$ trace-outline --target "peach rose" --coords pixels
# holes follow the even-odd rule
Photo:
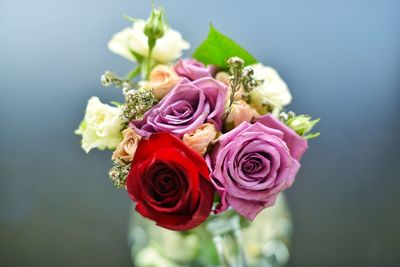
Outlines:
[[[138,144],[140,140],[140,136],[136,134],[136,132],[131,128],[127,128],[122,132],[123,136],[123,140],[117,145],[117,147],[112,156],[112,159],[115,160],[119,159],[125,162],[126,163],[128,163],[132,161],[137,148]]]
[[[183,137],[183,141],[185,144],[201,154],[202,155],[204,155],[206,151],[209,144],[216,139],[217,135],[217,131],[214,125],[210,123],[206,123],[201,125],[195,130],[195,132],[189,134],[185,134]]]
[[[176,85],[180,78],[176,73],[173,68],[173,67],[165,65],[157,65],[151,72],[149,77],[149,81],[141,81],[140,85],[148,89],[152,89],[154,94],[157,99],[161,99]]]
[[[226,72],[222,71],[217,73],[215,79],[223,83],[228,86],[229,86],[229,79],[230,75]]]
[[[242,100],[237,100],[239,101],[235,101],[232,105],[231,110],[226,120],[227,125],[232,124],[233,127],[229,127],[227,128],[232,128],[237,126],[243,122],[246,121],[246,122],[250,122],[255,116],[259,115],[256,110],[249,106],[246,102]]]

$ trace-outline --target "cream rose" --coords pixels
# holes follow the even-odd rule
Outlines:
[[[127,128],[122,132],[123,136],[123,139],[118,145],[112,156],[112,159],[115,160],[119,159],[125,162],[126,163],[128,163],[132,161],[138,145],[140,141],[140,136],[136,134],[134,130],[131,128]]]
[[[88,102],[84,119],[81,123],[79,128],[74,132],[77,134],[82,136],[81,146],[88,153],[92,148],[97,148],[102,150],[106,148],[111,149],[115,148],[117,144],[121,141],[121,122],[120,117],[121,113],[120,109],[103,103],[96,97],[91,97]]]
[[[250,107],[246,102],[242,100],[237,100],[239,101],[236,101],[232,104],[230,112],[227,117],[226,122],[229,126],[229,124],[233,124],[232,127],[228,127],[228,128],[232,128],[237,126],[243,122],[246,121],[246,122],[250,122],[254,117],[258,115],[257,111]]]
[[[158,99],[162,99],[177,83],[180,79],[179,77],[171,66],[163,65],[157,65],[150,73],[149,81],[141,81],[140,85],[148,89],[152,89],[155,97]]]
[[[112,52],[125,58],[132,61],[136,62],[135,58],[130,51],[129,47],[129,43],[131,39],[132,33],[132,28],[127,27],[121,31],[115,34],[112,38],[108,43],[108,49]]]
[[[278,109],[279,110],[290,103],[292,97],[288,88],[285,82],[281,78],[274,68],[265,66],[260,63],[251,66],[254,68],[254,75],[256,79],[263,80],[262,84],[254,88],[250,93],[250,102],[253,107],[261,114],[265,114],[268,110],[264,104],[270,104],[274,110]]]
[[[114,35],[108,44],[108,48],[114,53],[124,57],[132,61],[136,61],[130,50],[144,57],[148,56],[149,49],[148,44],[148,39],[144,32],[145,20],[138,20],[130,27],[124,29]],[[190,44],[182,38],[180,33],[170,28],[168,28],[163,36],[159,39],[157,41],[152,53],[152,59],[160,63],[168,63],[173,61],[180,57],[183,50],[190,48]]]
[[[216,139],[217,135],[217,131],[214,125],[210,123],[206,123],[201,125],[195,130],[195,132],[189,134],[185,134],[183,137],[183,141],[185,144],[201,154],[202,155],[204,155],[210,143]]]

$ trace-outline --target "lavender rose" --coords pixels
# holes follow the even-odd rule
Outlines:
[[[268,127],[280,130],[283,134],[283,140],[289,148],[291,156],[299,161],[304,153],[308,148],[308,141],[301,137],[293,130],[285,125],[281,122],[270,115],[263,115],[265,116],[260,116],[255,119],[255,122],[258,122]]]
[[[186,58],[188,59],[182,59],[178,61],[174,67],[175,72],[180,76],[183,77],[187,78],[190,80],[196,80],[205,77],[211,77],[211,71],[210,69],[205,67],[202,63],[190,58]]]
[[[160,132],[167,132],[177,136],[181,137],[186,133],[194,132],[199,126],[206,122],[214,124],[217,130],[221,130],[222,124],[222,119],[227,92],[227,87],[222,83],[212,78],[203,78],[191,82],[186,79],[179,83],[155,106],[147,112],[142,120],[135,120],[131,121],[130,126],[140,135],[144,137],[149,137],[151,133]]]
[[[295,176],[300,167],[299,161],[302,153],[307,149],[307,141],[298,135],[286,126],[271,116],[267,115],[257,120],[261,121],[253,124],[245,122],[222,136],[207,160],[212,170],[212,177],[215,187],[221,195],[221,202],[216,211],[221,212],[231,206],[240,214],[251,220],[255,218],[257,214],[265,208],[274,205],[278,193],[289,187],[294,182]]]

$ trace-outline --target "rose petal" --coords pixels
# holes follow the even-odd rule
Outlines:
[[[268,115],[261,116],[256,118],[255,121],[260,123],[268,127],[280,130],[284,135],[282,139],[287,145],[289,149],[291,154],[295,159],[299,161],[304,153],[308,148],[308,144],[307,140],[303,138],[294,131],[272,116],[272,115],[268,114]]]

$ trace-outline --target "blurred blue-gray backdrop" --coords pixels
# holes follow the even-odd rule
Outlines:
[[[187,1],[157,0],[165,8],[171,25],[196,47],[207,34],[209,22],[249,50],[261,61],[277,68],[290,87],[294,98],[291,108],[297,112],[320,116],[322,120],[318,128],[322,133],[321,137],[311,141],[311,148],[305,156],[296,184],[287,191],[296,224],[290,266],[400,266],[400,144],[399,140],[400,82],[400,0],[277,1],[211,1]],[[106,68],[125,75],[132,67],[129,62],[107,51],[106,44],[112,34],[128,25],[121,15],[147,18],[151,1],[117,0],[0,0],[0,146],[0,266],[130,266],[129,252],[126,243],[126,229],[130,201],[124,192],[116,190],[107,178],[111,153],[94,151],[88,156],[81,150],[78,137],[72,134],[82,117],[87,98],[96,94],[104,101],[121,99],[118,90],[100,87],[99,77]]]

